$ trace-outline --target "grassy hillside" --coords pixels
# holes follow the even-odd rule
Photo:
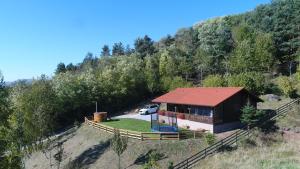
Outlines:
[[[252,138],[240,141],[238,149],[233,148],[231,151],[220,153],[201,161],[196,168],[213,168],[211,169],[225,168],[299,168],[300,164],[300,114],[299,107],[277,121],[271,128],[276,130],[270,130],[266,134],[257,130]],[[63,143],[63,151],[61,167],[66,169],[75,168],[117,168],[116,161],[117,157],[110,148],[109,141],[112,135],[98,130],[82,124],[80,128],[69,130],[68,134],[63,135],[58,141]],[[150,152],[155,150],[160,156],[158,162],[161,168],[166,168],[170,161],[176,163],[190,156],[207,146],[203,139],[191,139],[176,141],[142,141],[129,139],[129,144],[127,149],[122,156],[122,166],[129,169],[142,168]],[[59,149],[55,148],[46,151],[46,155],[40,151],[33,154],[25,160],[26,168],[31,169],[52,168],[57,168],[57,163],[54,157]],[[263,109],[273,109],[289,101],[289,99],[283,98],[279,101],[267,101],[266,96],[262,96],[266,101],[258,106]],[[51,152],[52,159],[49,158]]]
[[[63,142],[63,153],[61,165],[61,168],[70,169],[82,168],[100,169],[108,168],[113,169],[117,168],[117,163],[116,165],[117,157],[115,153],[110,149],[109,140],[112,136],[112,135],[98,130],[85,125],[83,125],[69,134],[63,136],[59,141]],[[175,162],[187,157],[203,148],[207,144],[199,139],[193,139],[177,141],[144,141],[129,139],[128,147],[122,156],[121,163],[124,168],[133,169],[137,169],[142,168],[147,158],[147,155],[152,151],[157,151],[160,155],[160,159],[158,162],[161,168],[166,168],[170,160],[171,161]],[[26,168],[31,169],[41,169],[50,168],[50,159],[45,156],[42,152],[37,152],[25,160]],[[54,168],[58,167],[56,161],[52,157],[52,167]],[[53,156],[58,150],[54,148],[51,151]],[[47,151],[47,155],[49,158],[49,151]]]
[[[223,169],[236,168],[251,169],[255,168],[260,169],[299,169],[300,167],[300,113],[299,107],[288,114],[284,117],[278,120],[272,128],[276,127],[278,130],[271,132],[262,132],[258,129],[255,133],[250,139],[246,139],[240,142],[238,148],[233,150],[217,154],[204,160],[200,162],[196,168],[201,169]]]

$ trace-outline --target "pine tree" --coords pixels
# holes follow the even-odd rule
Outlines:
[[[101,56],[110,56],[110,50],[108,45],[105,45],[102,47]]]

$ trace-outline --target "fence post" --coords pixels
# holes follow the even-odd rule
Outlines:
[[[160,134],[159,132],[160,140],[162,140],[161,132]]]
[[[186,168],[188,169],[189,167],[188,158],[186,161]]]
[[[238,133],[236,131],[236,143],[237,145],[238,137]]]
[[[143,138],[143,133],[141,133],[141,141],[145,140]]]

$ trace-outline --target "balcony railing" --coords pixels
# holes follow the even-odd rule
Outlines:
[[[212,124],[213,124],[213,118],[209,116],[198,115],[182,113],[169,111],[158,111],[159,115],[166,116],[172,116],[177,115],[175,116],[179,119],[183,119],[197,122]]]

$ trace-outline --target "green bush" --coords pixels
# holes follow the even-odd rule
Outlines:
[[[209,145],[211,145],[215,143],[216,139],[215,135],[211,133],[206,133],[204,137],[205,138],[205,142]]]
[[[144,164],[143,169],[146,169],[159,168],[159,165],[157,161],[161,159],[163,156],[163,154],[159,153],[155,150],[153,151],[151,151],[147,158],[148,158],[146,163]]]
[[[206,87],[221,87],[226,86],[226,82],[224,78],[220,75],[216,74],[218,75],[210,75],[205,78],[203,82],[203,86]]]
[[[240,139],[239,145],[240,143],[241,147],[248,148],[252,148],[256,146],[257,144],[255,141],[255,140],[249,138],[245,138],[241,140]]]
[[[264,113],[262,110],[257,110],[256,108],[251,105],[247,105],[242,108],[242,113],[240,119],[242,123],[247,125],[250,126],[251,126],[255,124],[263,117]]]
[[[174,165],[173,162],[169,161],[168,164],[168,169],[174,169]]]
[[[296,92],[295,87],[292,81],[292,79],[286,76],[280,76],[277,80],[278,86],[282,93],[284,95],[288,97],[292,97],[295,93]]]

